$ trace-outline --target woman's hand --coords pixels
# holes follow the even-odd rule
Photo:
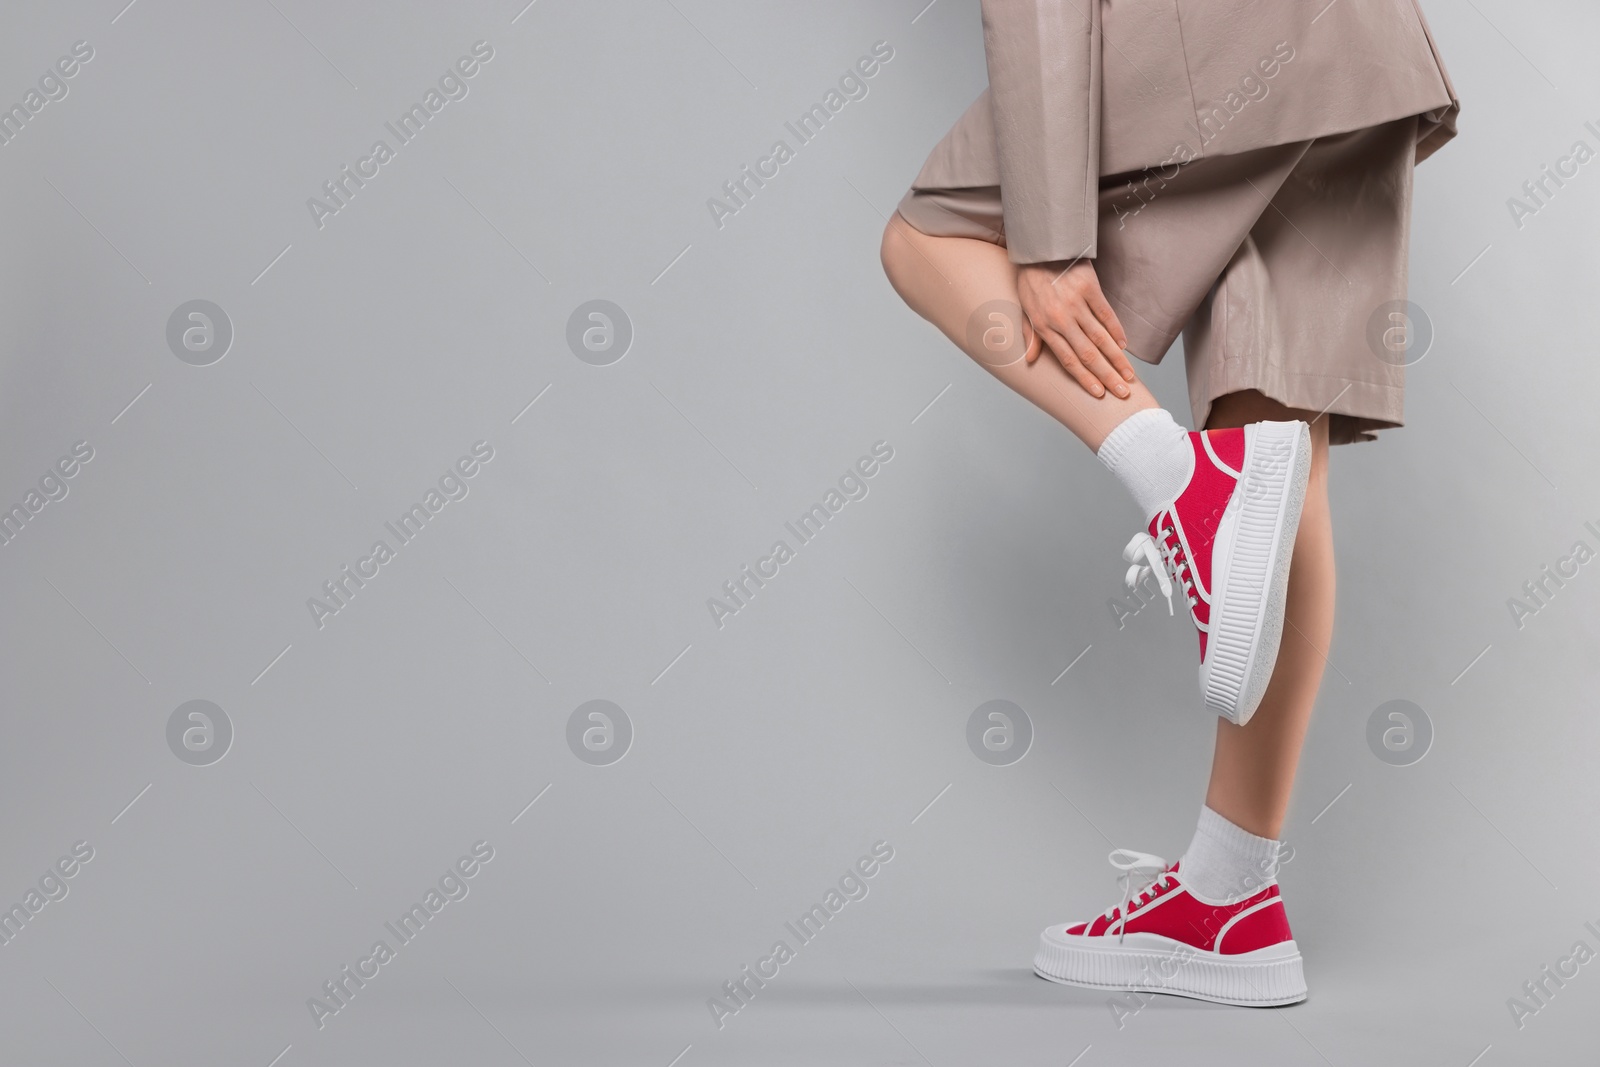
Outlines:
[[[1063,368],[1093,397],[1103,397],[1107,389],[1122,399],[1130,395],[1127,384],[1136,378],[1124,351],[1127,339],[1118,319],[1103,295],[1091,260],[1081,259],[1068,264],[1058,263],[1027,264],[1020,268],[1017,280],[1021,307],[1038,340],[1048,348]],[[1025,358],[1031,364],[1040,356],[1041,345],[1030,344]]]

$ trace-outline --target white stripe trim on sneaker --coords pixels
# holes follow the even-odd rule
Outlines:
[[[1246,917],[1274,904],[1281,905],[1283,900],[1279,895],[1260,902],[1240,912],[1231,918],[1219,931],[1212,945],[1212,951],[1221,954],[1223,939],[1233,926]]]
[[[1208,433],[1202,432],[1200,436],[1206,452],[1211,460],[1217,467],[1231,475],[1237,480],[1242,479],[1242,473],[1222,461],[1214,449]]]

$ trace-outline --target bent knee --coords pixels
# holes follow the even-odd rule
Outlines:
[[[907,223],[899,213],[894,212],[885,227],[880,247],[880,260],[886,276],[897,291],[902,291],[913,269],[911,260],[916,254],[912,242],[922,234]]]

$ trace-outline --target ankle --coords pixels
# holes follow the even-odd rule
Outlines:
[[[1146,521],[1171,502],[1188,481],[1194,462],[1188,434],[1164,408],[1152,407],[1135,412],[1116,426],[1097,449],[1096,455],[1132,495]]]
[[[1202,898],[1219,901],[1235,900],[1253,894],[1275,879],[1280,843],[1277,839],[1252,833],[1208,807],[1203,807],[1194,837],[1178,868],[1184,883]]]
[[[1231,824],[1257,837],[1277,841],[1281,833],[1283,819],[1281,815],[1273,816],[1247,806],[1214,799],[1208,795],[1204,807]]]

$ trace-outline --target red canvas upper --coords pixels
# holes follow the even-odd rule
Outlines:
[[[1128,906],[1125,930],[1127,934],[1144,933],[1163,936],[1200,950],[1228,955],[1248,952],[1293,939],[1277,885],[1275,881],[1245,899],[1223,905],[1199,900],[1182,884],[1176,863],[1146,889],[1135,895]],[[1116,939],[1123,931],[1122,909],[1120,905],[1086,923],[1077,923],[1066,928],[1067,935]]]
[[[1245,452],[1245,433],[1243,427],[1188,433],[1194,457],[1193,474],[1178,499],[1153,517],[1147,530],[1164,555],[1172,559],[1177,578],[1184,588],[1199,635],[1201,661],[1205,660],[1213,594],[1213,550],[1219,526],[1238,485]],[[1207,438],[1217,457],[1225,466],[1219,466],[1205,446]]]

